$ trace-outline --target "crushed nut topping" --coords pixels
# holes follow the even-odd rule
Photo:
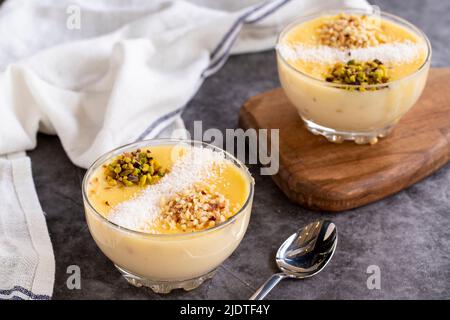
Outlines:
[[[198,184],[191,188],[178,193],[166,202],[163,198],[161,204],[162,209],[158,218],[159,222],[163,229],[189,231],[201,230],[213,227],[217,224],[225,221],[233,214],[233,210],[230,206],[230,202],[220,193],[215,191],[210,187]]]
[[[376,19],[370,19],[365,15],[350,15],[342,13],[328,22],[323,24],[319,29],[319,39],[322,45],[338,48],[343,50],[348,49],[363,48],[371,46],[375,46],[386,42],[384,35],[380,32],[380,28]]]
[[[105,166],[105,176],[107,181],[110,186],[114,186],[118,184],[128,186],[136,185],[143,186],[156,183],[166,172],[162,167],[152,156],[150,150],[142,151],[139,149],[133,152],[127,152],[116,157],[112,162]]]

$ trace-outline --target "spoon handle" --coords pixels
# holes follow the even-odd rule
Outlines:
[[[286,275],[282,273],[276,273],[278,274],[273,274],[253,295],[248,299],[251,300],[263,300],[267,295],[280,281],[286,277]]]

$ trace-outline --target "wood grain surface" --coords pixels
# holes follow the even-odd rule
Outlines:
[[[374,145],[357,145],[352,142],[337,144],[330,143],[325,138],[311,134],[305,128],[293,105],[289,102],[281,89],[276,89],[250,98],[241,109],[239,122],[242,128],[269,129],[280,129],[280,169],[278,174],[273,176],[275,182],[291,200],[313,210],[343,211],[370,203],[395,193],[411,185],[427,176],[448,162],[450,158],[450,68],[436,68],[431,70],[425,90],[417,103],[401,120],[390,135]]]

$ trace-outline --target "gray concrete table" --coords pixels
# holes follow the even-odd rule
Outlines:
[[[102,298],[149,299],[246,299],[275,270],[274,255],[280,243],[298,227],[318,218],[332,219],[339,228],[339,242],[335,256],[323,273],[311,279],[302,281],[284,281],[268,296],[273,299],[309,299],[450,298],[450,164],[423,181],[395,195],[365,207],[338,214],[311,212],[290,202],[268,177],[258,176],[256,167],[250,168],[257,182],[252,217],[246,236],[237,250],[221,267],[213,279],[192,292],[176,291],[166,297],[130,286],[97,247],[89,234],[85,221],[81,197],[80,184],[85,171],[71,164],[56,137],[39,135],[37,149],[29,153],[32,159],[33,173],[39,198],[45,211],[56,258],[56,275],[54,299]],[[247,98],[263,91],[279,86],[273,52],[232,57],[220,72],[208,79],[182,115],[190,130],[194,120],[203,119],[203,128],[236,128],[239,107]],[[433,46],[433,66],[450,66],[450,1],[389,1],[374,1],[383,9],[413,21],[429,35]],[[67,267],[74,264],[80,266],[82,275],[81,290],[70,290],[66,288]],[[367,267],[375,264],[381,269],[381,290],[367,289]]]

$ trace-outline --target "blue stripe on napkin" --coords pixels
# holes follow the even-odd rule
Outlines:
[[[35,294],[27,289],[23,287],[19,286],[15,286],[11,289],[8,289],[4,290],[0,289],[0,300],[12,299],[13,300],[23,300],[27,299],[38,300],[49,300],[52,298],[51,297],[47,295],[43,295]]]
[[[202,80],[216,72],[226,61],[230,53],[232,47],[237,38],[241,27],[245,24],[250,24],[258,22],[276,11],[291,0],[270,0],[252,8],[252,9],[246,12],[237,19],[218,44],[211,54],[211,60],[209,65],[202,73]],[[158,127],[163,121],[167,121],[169,118],[174,117],[181,113],[187,105],[183,105],[183,106],[159,118],[151,123],[137,139],[137,141],[141,140],[150,135],[154,129]],[[260,11],[262,11],[256,17],[252,16]],[[218,58],[217,57],[219,53],[223,53]],[[253,17],[247,20],[251,16]]]

